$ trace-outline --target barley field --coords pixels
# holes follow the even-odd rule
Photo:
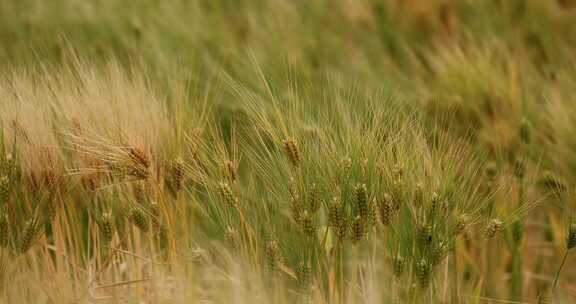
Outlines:
[[[576,0],[1,0],[0,5],[0,303],[47,304],[98,303],[138,304],[196,303],[200,304],[377,303],[576,303]]]

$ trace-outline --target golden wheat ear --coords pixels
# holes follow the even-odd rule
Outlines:
[[[485,229],[485,235],[487,239],[490,239],[494,237],[497,233],[501,231],[503,226],[503,222],[500,220],[495,218],[495,219],[490,220],[488,224]]]
[[[301,158],[300,152],[299,150],[295,140],[292,138],[288,138],[288,139],[283,140],[282,145],[286,155],[292,164],[296,167],[300,166]]]
[[[281,256],[280,252],[279,247],[276,241],[270,241],[266,247],[266,260],[270,271],[275,272],[279,269],[279,266],[281,262]]]

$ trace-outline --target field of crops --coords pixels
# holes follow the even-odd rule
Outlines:
[[[94,303],[196,303],[200,304],[377,303],[575,303],[576,291],[576,0],[1,0],[0,5],[0,303],[47,304]]]

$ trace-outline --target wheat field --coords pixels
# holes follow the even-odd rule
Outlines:
[[[371,303],[574,303],[576,299],[576,21],[576,0],[91,0],[2,0],[0,8],[0,303],[204,303]]]

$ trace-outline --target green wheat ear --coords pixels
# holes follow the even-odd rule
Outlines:
[[[355,195],[356,201],[357,215],[358,215],[364,220],[368,218],[367,188],[365,184],[357,184],[354,188]]]
[[[309,211],[304,211],[304,212],[301,219],[303,232],[307,237],[312,238],[315,236],[316,230],[312,216],[307,212]]]
[[[378,208],[380,215],[380,221],[381,221],[383,225],[388,226],[391,222],[394,211],[394,209],[392,205],[392,200],[391,196],[387,193],[385,195],[384,193],[384,198],[379,204]]]
[[[434,249],[432,253],[432,258],[431,256],[432,261],[432,265],[435,266],[441,263],[446,257],[448,253],[449,249],[448,244],[444,241],[440,241]]]
[[[574,223],[570,225],[567,237],[567,242],[566,240],[567,246],[567,250],[570,250],[576,247],[576,223]]]
[[[7,248],[10,244],[10,228],[8,218],[8,217],[6,212],[3,207],[0,213],[0,246]]]
[[[18,253],[22,254],[28,251],[41,236],[43,232],[43,229],[41,225],[40,220],[36,217],[34,217],[28,221],[27,221],[22,231],[18,240],[17,249]]]
[[[298,265],[297,272],[297,279],[298,285],[300,292],[304,293],[308,292],[312,281],[311,272],[311,268],[310,264],[305,262],[306,261],[301,260]]]
[[[364,222],[360,216],[358,214],[354,220],[352,224],[352,240],[353,244],[358,244],[362,239],[364,235],[365,231],[365,226]]]
[[[317,211],[320,207],[321,204],[320,199],[320,194],[318,188],[315,183],[312,183],[309,190],[309,207],[311,212],[313,213]]]
[[[293,220],[298,224],[301,224],[302,220],[303,212],[304,212],[301,202],[300,204],[300,199],[298,195],[296,194],[291,200],[290,209]]]
[[[431,276],[431,266],[430,264],[427,260],[423,259],[417,263],[416,268],[416,274],[418,281],[419,285],[422,289],[426,289],[428,286],[430,282]]]
[[[339,197],[334,197],[330,206],[329,215],[330,224],[333,232],[341,243],[344,240],[346,233],[347,228],[346,224],[346,220],[340,201]]]
[[[396,277],[401,277],[404,271],[404,269],[406,261],[404,257],[403,257],[399,254],[398,254],[392,258],[392,264],[393,272]]]
[[[230,186],[227,182],[223,181],[218,184],[218,188],[221,196],[223,200],[227,203],[230,208],[234,208],[237,206],[238,202],[238,197],[235,195]]]
[[[7,175],[0,175],[0,204],[1,204],[5,203],[8,199],[10,191],[10,181],[8,176]],[[0,174],[4,173],[0,172]]]
[[[424,224],[425,223],[418,225],[416,229],[416,234],[419,246],[423,248],[427,246],[432,242],[433,238],[433,229],[432,225]]]
[[[97,223],[103,239],[105,243],[107,243],[111,241],[114,233],[114,222],[111,213],[106,212],[101,215],[100,218]]]
[[[150,227],[150,223],[148,215],[145,212],[141,207],[137,206],[133,206],[129,209],[128,214],[129,218],[133,224],[143,232],[147,232],[148,231]]]
[[[373,227],[375,227],[378,221],[378,209],[377,204],[378,206],[376,199],[371,200],[368,207],[369,213],[368,224]]]
[[[224,171],[224,174],[231,183],[232,183],[236,182],[237,178],[237,168],[235,162],[231,160],[226,160],[224,163],[223,167]]]

